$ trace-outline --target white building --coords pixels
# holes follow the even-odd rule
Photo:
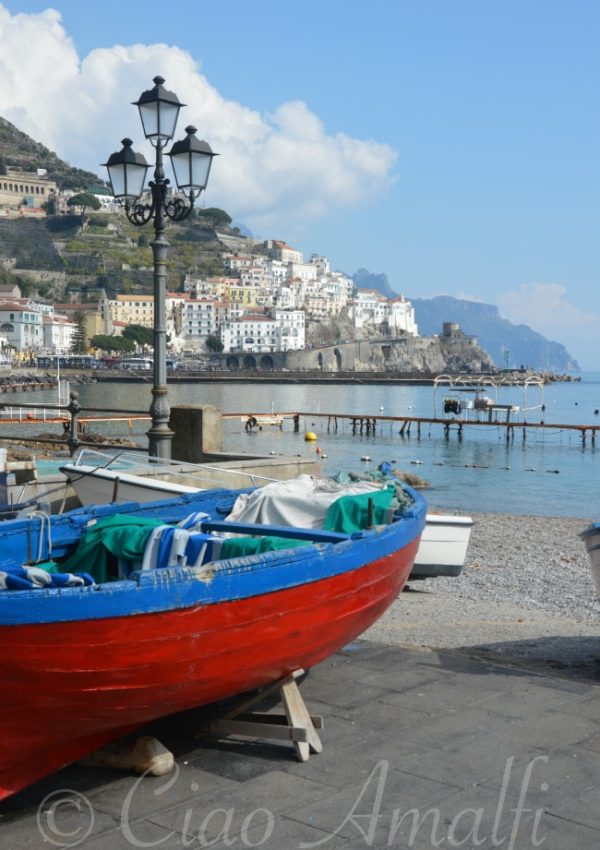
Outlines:
[[[77,324],[63,315],[55,314],[49,314],[42,317],[43,337],[43,348],[51,352],[59,354],[64,354],[68,353],[72,350]]]
[[[282,283],[288,277],[288,264],[280,260],[272,259],[266,263],[265,272],[275,285]]]
[[[200,299],[190,299],[183,305],[182,330],[186,347],[200,347],[203,338],[218,333],[216,313],[216,298],[202,298]]]
[[[303,253],[291,247],[281,240],[269,240],[263,243],[270,259],[282,261],[284,263],[294,262],[292,263],[304,263],[304,258]]]
[[[289,261],[287,268],[287,279],[298,279],[305,284],[315,284],[319,276],[318,270],[316,265],[309,263],[297,262]]]
[[[402,296],[388,301],[389,314],[387,320],[389,326],[392,333],[404,332],[414,336],[418,336],[418,327],[415,320],[415,313],[412,304]]]
[[[305,345],[305,312],[302,310],[287,310],[277,309],[275,312],[275,320],[277,328],[276,333],[278,340],[278,350],[283,351],[304,349]]]
[[[241,270],[240,275],[240,280],[244,285],[265,286],[270,282],[270,278],[263,266],[256,265],[252,265]]]
[[[249,255],[234,255],[225,258],[224,262],[225,270],[228,272],[240,273],[245,270],[255,265],[255,259]]]
[[[263,353],[276,351],[278,342],[277,322],[266,315],[248,314],[228,322],[221,330],[221,338],[225,352],[237,351]]]
[[[354,320],[355,327],[359,329],[367,325],[377,327],[383,323],[387,324],[391,334],[406,333],[414,336],[418,336],[418,329],[414,317],[414,309],[411,303],[402,296],[392,300],[388,299],[376,290],[357,289],[355,300],[350,302],[350,313]]]
[[[272,353],[276,351],[298,350],[305,348],[305,315],[303,310],[285,310],[277,309],[273,317],[262,314],[250,313],[228,320],[221,329],[221,339],[226,352],[238,351],[258,353]]]
[[[310,263],[316,266],[318,273],[320,276],[329,274],[331,272],[329,259],[325,256],[320,256],[313,253],[310,258]]]
[[[166,315],[166,330],[168,337],[168,347],[173,351],[181,353],[184,345],[184,331],[183,316],[185,307],[190,297],[186,294],[178,293],[167,291],[165,299]]]
[[[6,338],[8,344],[12,346],[18,351],[38,350],[44,346],[44,341],[42,321],[42,314],[37,304],[29,299],[21,299],[17,300],[0,302],[0,334]]]

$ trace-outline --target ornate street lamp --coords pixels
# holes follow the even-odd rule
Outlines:
[[[181,221],[189,216],[196,199],[206,187],[209,178],[212,161],[216,155],[207,143],[196,138],[196,127],[186,126],[186,138],[174,143],[169,154],[180,195],[169,189],[170,181],[164,176],[163,161],[163,150],[174,134],[181,104],[176,94],[165,89],[163,77],[156,76],[153,88],[144,92],[134,104],[138,107],[145,136],[155,148],[154,180],[149,182],[149,196],[142,197],[149,165],[143,155],[133,151],[131,139],[122,139],[122,150],[111,155],[106,164],[114,197],[124,206],[127,217],[133,225],[142,226],[153,220],[155,236],[151,244],[154,262],[154,375],[150,410],[152,424],[148,434],[150,456],[170,459],[173,433],[168,426],[170,412],[167,397],[166,342],[166,262],[168,243],[164,236],[167,219]]]

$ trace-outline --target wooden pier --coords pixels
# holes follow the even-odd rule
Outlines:
[[[299,432],[303,422],[306,430],[313,430],[315,419],[324,422],[327,433],[334,434],[343,429],[357,436],[374,435],[388,427],[393,434],[397,427],[397,434],[402,438],[410,438],[413,432],[419,440],[424,428],[439,427],[447,440],[454,431],[459,440],[463,439],[465,430],[472,428],[489,428],[504,429],[506,444],[514,443],[516,434],[525,443],[528,433],[542,431],[574,433],[579,435],[583,447],[589,442],[594,447],[600,429],[600,424],[547,423],[542,418],[538,421],[498,419],[488,410],[479,418],[396,416],[380,413],[375,415],[367,414],[313,411],[257,412],[245,412],[222,413],[223,420],[233,420],[245,424],[247,431],[255,427],[272,426],[283,427],[284,423],[291,422],[294,431]],[[66,411],[60,411],[50,405],[45,408],[35,405],[12,405],[2,404],[0,408],[0,424],[35,424],[68,423],[70,418]],[[101,411],[94,410],[95,415],[78,416],[78,429],[85,431],[97,424],[106,423],[126,423],[131,434],[134,423],[150,421],[150,415],[139,411]],[[250,428],[248,420],[254,420]]]
[[[375,434],[386,424],[398,426],[399,437],[411,437],[411,428],[416,431],[417,439],[421,438],[422,427],[440,426],[447,439],[454,430],[462,440],[464,429],[472,427],[490,427],[504,429],[506,442],[511,444],[515,439],[515,434],[519,432],[524,443],[528,432],[540,430],[559,432],[577,432],[581,438],[582,445],[585,445],[589,435],[591,446],[595,445],[596,437],[600,430],[600,424],[584,424],[548,423],[542,420],[536,422],[532,421],[502,420],[492,417],[486,411],[486,418],[476,419],[470,418],[423,417],[409,416],[371,415],[354,413],[312,412],[286,412],[275,415],[294,421],[294,430],[299,430],[301,420],[326,420],[327,433],[335,433],[341,425],[357,435]],[[224,414],[224,418],[244,418],[243,414]],[[256,417],[274,415],[270,413],[264,414],[254,413]]]

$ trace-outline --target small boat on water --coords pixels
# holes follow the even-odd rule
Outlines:
[[[230,518],[240,497],[246,505],[258,490],[211,489],[151,503],[108,504],[86,507],[58,516],[38,515],[0,523],[0,712],[4,726],[0,754],[0,800],[154,719],[261,687],[319,663],[367,629],[393,603],[410,574],[425,521],[426,506],[422,496],[407,486],[337,499],[326,529],[302,528],[236,521]]]
[[[116,456],[96,451],[82,450],[73,463],[62,465],[61,470],[72,486],[81,504],[88,505],[131,500],[146,502],[177,495],[194,494],[200,489],[214,486],[207,476],[209,472],[219,472],[215,467],[181,463],[176,461],[143,461],[139,456],[122,453]],[[472,517],[427,513],[426,524],[410,577],[411,581],[442,576],[459,576],[464,565],[473,522]],[[272,479],[246,476],[248,485],[261,486],[271,483]],[[295,518],[302,525],[302,518]]]
[[[593,523],[582,532],[579,537],[584,541],[590,562],[592,577],[597,594],[600,596],[600,523]]]

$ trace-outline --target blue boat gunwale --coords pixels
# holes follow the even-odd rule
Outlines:
[[[314,543],[299,547],[211,562],[199,568],[166,568],[138,571],[126,580],[83,587],[7,591],[0,593],[0,627],[8,626],[114,618],[165,612],[238,600],[280,591],[304,584],[310,584],[361,568],[373,561],[383,558],[404,547],[420,535],[424,527],[426,507],[424,499],[407,485],[406,490],[415,502],[390,524],[366,530],[339,542]],[[89,523],[79,523],[79,517],[92,512],[88,509],[77,514],[76,522],[81,532]],[[230,497],[232,491],[212,491],[214,503],[225,493]],[[161,509],[161,502],[150,503],[153,513]],[[122,512],[126,505],[118,505],[119,510],[107,513]],[[174,500],[166,500],[167,506],[172,506]],[[126,503],[138,508],[140,503]],[[335,547],[335,557],[329,557]]]
[[[580,539],[587,541],[591,537],[595,535],[600,534],[600,523],[594,522],[583,530],[579,535]]]

